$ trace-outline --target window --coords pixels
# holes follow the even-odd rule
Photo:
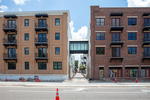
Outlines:
[[[38,22],[38,27],[47,27],[46,19],[39,19]]]
[[[146,41],[150,41],[150,33],[144,33],[144,43]]]
[[[38,70],[46,70],[47,69],[46,66],[46,62],[38,62]]]
[[[25,26],[29,26],[29,19],[25,19]]]
[[[128,18],[128,24],[129,26],[134,25],[136,25],[136,18]]]
[[[105,48],[103,47],[97,47],[96,50],[96,54],[99,54],[97,55],[101,54],[105,54],[104,50],[105,52]]]
[[[55,40],[60,40],[60,33],[55,33]]]
[[[28,41],[29,39],[29,34],[27,32],[25,35],[25,41]]]
[[[120,41],[120,33],[112,33],[112,41]]]
[[[128,33],[128,40],[136,40],[136,33]]]
[[[144,18],[144,26],[150,26],[150,18]]]
[[[15,34],[8,34],[8,43],[16,43],[15,36]]]
[[[8,48],[8,58],[16,58],[16,49],[14,48]]]
[[[62,62],[53,62],[53,69],[56,70],[61,70],[62,68]]]
[[[29,62],[25,62],[25,70],[29,70]]]
[[[113,47],[112,50],[112,57],[120,57],[120,48],[118,47]]]
[[[105,38],[104,33],[96,33],[96,40],[104,40]]]
[[[8,28],[16,28],[15,20],[8,20]]]
[[[59,47],[55,47],[55,54],[60,54],[60,48]]]
[[[38,36],[38,42],[46,42],[47,41],[46,37],[46,33],[39,33]]]
[[[150,57],[150,47],[144,47],[144,57]]]
[[[55,24],[56,26],[60,25],[60,19],[59,18],[55,18]]]
[[[99,26],[104,26],[104,18],[97,18],[96,21],[96,25]]]
[[[38,57],[47,57],[46,48],[38,48]]]
[[[29,55],[29,48],[25,48],[25,55]]]
[[[137,52],[137,48],[135,47],[128,47],[128,54],[136,54]]]
[[[112,26],[120,26],[120,18],[112,18]]]
[[[16,68],[16,62],[8,62],[8,70],[15,70]]]

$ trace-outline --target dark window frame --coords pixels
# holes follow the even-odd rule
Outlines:
[[[29,70],[29,62],[25,62],[25,70]]]
[[[26,55],[29,55],[29,47],[25,47],[25,56]],[[28,50],[27,52],[26,50],[27,48]],[[28,54],[27,53],[28,51]]]
[[[29,33],[25,33],[24,35],[25,39],[24,37],[25,41],[30,41],[29,40]],[[28,35],[28,40],[27,40],[26,35]]]
[[[38,62],[38,70],[48,70],[47,69],[47,62]],[[42,63],[42,69],[39,69],[39,63]],[[46,65],[45,69],[44,68],[44,63],[46,63]]]
[[[105,48],[106,47],[96,47],[96,51],[96,55],[101,55],[105,55]],[[103,51],[101,51],[101,48],[103,48]],[[99,48],[99,51],[98,51],[97,50],[97,48]],[[97,53],[97,52],[99,52],[99,54]],[[103,52],[104,50],[104,53],[101,52]]]
[[[43,19],[38,19],[38,27],[47,27],[47,19]],[[46,20],[45,26],[44,24],[44,20]],[[41,20],[42,23],[40,25],[40,20]]]
[[[24,26],[29,26],[29,19],[25,19],[24,22]],[[28,20],[28,23],[26,23],[26,20]]]
[[[105,18],[95,18],[97,19],[95,20],[100,19],[99,25],[97,25],[98,22],[96,20],[96,26],[104,26],[105,24]],[[104,22],[102,22],[101,23],[101,19],[104,19]],[[101,24],[103,23],[104,25]]]
[[[111,25],[113,26],[113,19],[115,19],[115,26],[120,26],[120,18],[111,18],[111,22],[112,24]],[[119,25],[117,25],[117,19],[119,19]]]
[[[16,70],[16,66],[16,62],[8,62],[8,70]],[[13,69],[9,67],[9,63],[14,63],[15,63],[15,66],[12,66],[15,68]],[[12,64],[12,65],[13,65],[14,64]]]
[[[56,18],[55,19],[55,26],[60,26],[60,18]],[[56,25],[56,20],[58,20],[59,19],[59,25]]]
[[[144,18],[144,26],[150,26],[150,18]],[[146,19],[147,23],[145,21]]]
[[[55,33],[55,40],[60,40],[60,33]],[[59,34],[59,39],[56,39],[56,34]]]
[[[116,33],[113,32],[111,35],[112,35],[112,38],[111,38],[113,42],[113,34],[115,34],[115,41],[117,41],[117,34],[119,33],[119,42],[120,40],[120,33],[118,32]]]
[[[96,41],[97,40],[99,39],[97,39],[99,37],[100,39],[99,40],[104,40],[101,38],[103,37],[105,41],[105,32],[104,34],[103,32],[104,36],[101,36],[102,33],[96,33],[96,37]],[[97,35],[98,34],[100,34],[100,36],[98,36]]]
[[[136,55],[137,53],[137,47],[128,47],[128,54],[133,54],[133,52],[134,50]],[[129,53],[129,48],[131,48],[131,53]],[[135,48],[135,50],[132,49]]]
[[[130,32],[131,33],[128,33],[128,41],[129,39],[129,34],[130,34],[132,35],[130,36],[132,41],[134,36],[133,35],[134,33]],[[137,41],[137,33],[135,33],[136,34],[135,39],[136,37],[135,41],[136,39]]]
[[[55,47],[55,54],[58,55],[60,54],[60,47]],[[59,54],[56,54],[56,49],[59,48]]]
[[[62,70],[62,62],[53,62],[53,70]],[[54,63],[57,63],[57,68],[54,68]],[[58,63],[61,63],[61,68],[58,67]]]
[[[133,26],[137,25],[137,19],[138,18],[128,18],[128,26]],[[129,19],[131,19],[131,25],[129,25]],[[135,23],[136,22],[134,25],[133,23],[133,19],[135,19]]]
[[[112,47],[112,57],[120,57],[120,47]],[[115,48],[115,56],[113,56],[113,48]],[[119,56],[117,56],[117,48],[119,48]]]

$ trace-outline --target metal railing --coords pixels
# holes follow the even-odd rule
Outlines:
[[[36,39],[35,37],[35,42],[47,42],[47,38],[45,39],[40,39],[37,37]]]
[[[36,22],[35,25],[35,27],[47,27],[49,25],[45,24],[42,24],[38,22]]]
[[[47,52],[46,54],[44,53],[35,53],[35,57],[43,57],[41,58],[45,57],[49,57],[48,56]]]
[[[12,24],[4,23],[3,26],[3,28],[12,28],[17,29],[17,28],[16,24]]]
[[[143,38],[143,42],[150,41],[150,38]]]
[[[13,54],[3,53],[3,58],[17,58],[17,54]]]
[[[3,43],[17,43],[17,41],[18,40],[14,39],[3,38]]]
[[[143,55],[143,57],[150,57],[150,52],[144,52]]]

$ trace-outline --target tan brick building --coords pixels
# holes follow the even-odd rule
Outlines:
[[[113,77],[124,78],[145,77],[150,77],[150,45],[149,47],[150,41],[150,8],[132,8],[128,7],[124,8],[102,8],[98,6],[91,6],[90,23],[90,35],[91,35],[90,39],[91,45],[90,43],[91,52],[90,50],[91,60],[91,71],[90,75],[92,79],[99,79],[105,77]]]
[[[33,12],[1,12],[0,15],[0,35],[1,33],[0,42],[0,69],[1,79],[5,79],[7,75],[8,80],[9,79],[19,79],[20,75],[26,78],[35,76],[35,75],[40,77],[41,79],[45,79],[49,80],[53,79],[57,79],[59,80],[68,78],[68,59],[68,42],[69,26],[70,18],[69,11],[37,11]]]

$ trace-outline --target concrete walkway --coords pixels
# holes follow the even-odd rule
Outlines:
[[[81,73],[77,73],[74,77],[70,82],[73,83],[88,83],[88,80],[84,78],[84,77]]]

